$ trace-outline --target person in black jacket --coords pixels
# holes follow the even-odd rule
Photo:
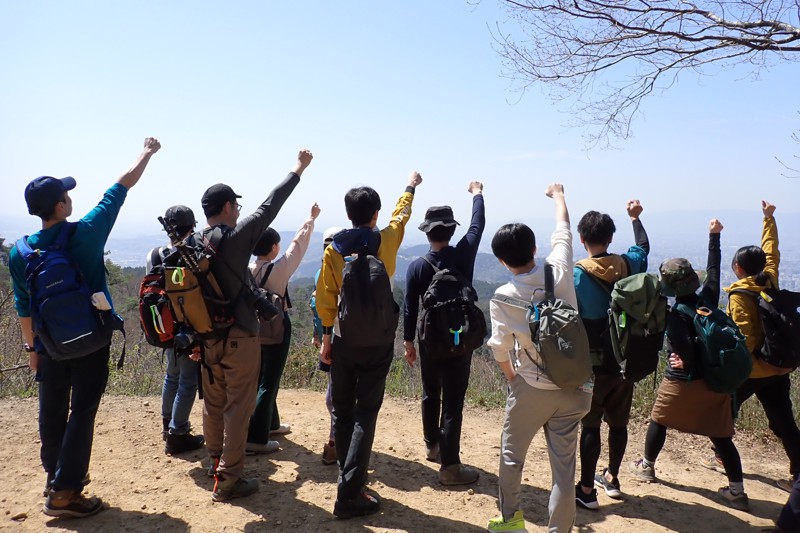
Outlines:
[[[445,358],[440,354],[428,352],[420,342],[420,364],[423,389],[422,404],[422,420],[427,459],[431,461],[442,461],[438,480],[445,485],[457,485],[474,483],[478,478],[478,471],[460,464],[460,442],[463,406],[469,379],[472,354],[456,358]],[[474,265],[485,223],[484,205],[481,182],[472,181],[467,188],[473,196],[471,223],[465,236],[454,246],[449,245],[457,224],[450,206],[433,207],[429,208],[419,229],[425,232],[430,244],[430,252],[424,257],[416,258],[407,269],[404,314],[404,338],[405,358],[412,367],[417,357],[414,342],[418,319],[420,298],[424,295],[434,276],[434,267],[454,269],[472,283]]]
[[[736,509],[747,511],[750,505],[744,489],[741,459],[732,438],[734,431],[731,395],[710,390],[705,380],[697,338],[691,317],[682,313],[676,308],[678,304],[684,304],[692,309],[717,308],[720,294],[720,236],[723,226],[716,218],[709,223],[708,261],[705,281],[701,284],[700,277],[688,260],[680,258],[666,260],[660,267],[662,291],[666,296],[675,296],[675,304],[668,316],[666,334],[669,357],[665,376],[658,391],[647,433],[643,456],[630,464],[630,470],[639,481],[656,482],[655,466],[656,460],[665,443],[668,427],[684,432],[708,436],[721,457],[729,480],[729,486],[719,489],[717,496],[722,503]]]

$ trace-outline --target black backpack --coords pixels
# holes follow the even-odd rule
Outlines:
[[[772,288],[768,288],[758,294],[745,289],[734,289],[730,293],[745,294],[757,299],[761,324],[764,334],[764,341],[762,345],[754,355],[775,367],[795,369],[800,365],[800,315],[797,310],[800,305],[800,293]]]
[[[389,277],[384,264],[377,256],[380,243],[380,233],[373,233],[370,237],[370,242],[356,254],[345,258],[338,311],[339,327],[342,338],[349,347],[377,347],[393,343],[399,319],[399,307],[394,299]]]
[[[422,256],[423,260],[430,265],[434,272],[433,278],[422,298],[422,312],[420,316],[418,332],[420,345],[424,345],[427,353],[434,357],[444,358],[457,357],[469,354],[483,344],[488,330],[483,312],[475,305],[477,295],[469,280],[456,269],[436,267],[429,256]]]

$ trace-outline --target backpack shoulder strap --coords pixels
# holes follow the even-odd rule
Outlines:
[[[151,250],[150,256],[151,268],[162,265],[165,255],[165,251],[164,247],[158,247]]]
[[[261,281],[258,285],[261,288],[265,288],[265,285],[275,265],[274,262],[271,262],[267,264],[266,270]]]
[[[552,302],[555,300],[554,289],[554,277],[553,268],[551,264],[545,262],[544,268],[545,288],[545,299],[550,302]]]
[[[429,256],[429,254],[420,257],[434,270],[434,273],[437,273],[441,271],[441,269],[435,265]]]
[[[26,235],[17,240],[15,244],[17,250],[25,261],[29,262],[30,256],[35,252],[30,246],[27,241],[30,236]]]
[[[683,303],[679,303],[672,307],[680,313],[690,318],[694,318],[696,314],[696,310],[687,305]]]

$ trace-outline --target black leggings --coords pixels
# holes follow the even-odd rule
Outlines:
[[[723,464],[729,482],[743,482],[743,475],[740,455],[731,437],[725,438],[710,438],[716,452]],[[657,423],[651,420],[647,432],[644,453],[644,458],[651,463],[655,463],[666,441],[667,427]]]
[[[586,487],[592,487],[594,483],[595,469],[601,452],[600,428],[590,428],[584,427],[580,436],[581,470],[580,484]],[[608,435],[609,460],[608,469],[612,476],[617,477],[624,455],[628,438],[627,427],[623,426],[616,428],[609,428]]]

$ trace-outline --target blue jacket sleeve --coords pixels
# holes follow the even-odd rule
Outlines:
[[[420,270],[418,261],[413,261],[409,266],[407,270],[406,281],[406,287],[404,303],[404,341],[414,341],[416,334],[416,326],[418,317],[420,296],[419,279]]]

